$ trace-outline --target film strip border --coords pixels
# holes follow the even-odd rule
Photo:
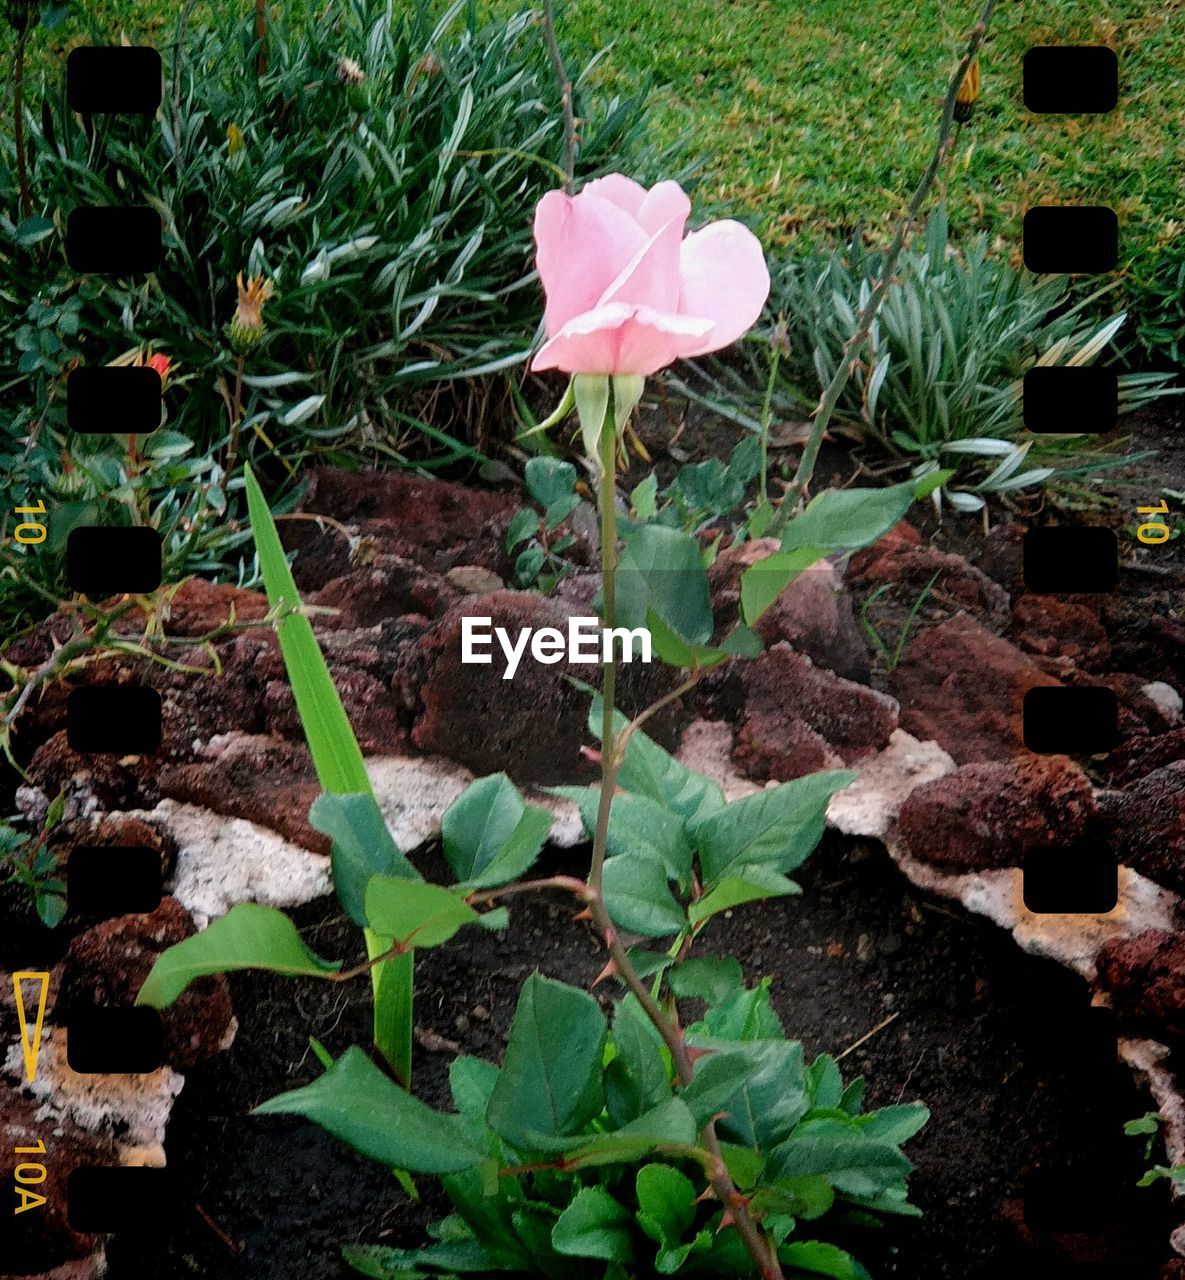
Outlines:
[[[46,1205],[49,1124],[45,1132],[15,1148],[15,1215],[39,1209],[65,1217],[72,1231],[85,1235],[147,1230],[171,1221],[179,1203],[171,1173],[163,1168],[124,1165],[77,1167],[68,1174],[64,1205]],[[162,100],[162,59],[157,49],[144,46],[85,46],[71,51],[66,64],[67,101],[90,128],[94,117],[153,117]],[[164,253],[162,216],[148,205],[106,206],[83,204],[68,213],[64,246],[70,267],[79,274],[136,278],[158,270]],[[162,538],[153,527],[80,525],[70,532],[65,552],[69,589],[95,601],[147,594],[162,586]],[[151,364],[76,367],[68,376],[66,390],[67,427],[71,433],[146,436],[158,429],[163,419],[163,379]],[[117,757],[154,754],[163,738],[161,696],[149,687],[95,684],[72,689],[67,700],[67,744],[79,754]],[[144,847],[97,845],[74,849],[66,870],[67,911],[96,920],[155,910],[162,898],[160,852]],[[164,1032],[157,1010],[138,1007],[98,1007],[71,1015],[65,1024],[67,1066],[81,1075],[137,1075],[157,1071],[164,1063]],[[50,981],[49,973],[26,971],[12,975],[26,1079],[36,1081]],[[17,508],[16,541],[35,545],[47,540],[46,505],[27,502]]]
[[[68,1179],[66,1212],[72,1229],[84,1234],[108,1234],[162,1227],[178,1209],[174,1179],[165,1168],[82,1166]],[[1117,268],[1121,232],[1116,214],[1105,205],[1051,205],[1029,209],[1024,221],[1024,264],[1037,273],[1100,274]],[[1024,62],[1024,105],[1037,115],[1082,115],[1111,111],[1119,100],[1119,68],[1116,53],[1102,46],[1046,46],[1029,49]],[[162,584],[160,536],[151,527],[82,526],[71,531],[66,552],[69,586],[92,599],[151,592]],[[151,273],[163,256],[162,220],[150,206],[79,206],[68,217],[65,253],[78,273],[124,276]],[[1051,595],[1113,592],[1119,583],[1119,540],[1109,527],[1084,525],[1039,527],[1026,534],[1023,552],[1026,590]],[[161,102],[161,55],[150,47],[86,47],[73,50],[67,62],[67,101],[81,115],[152,116]],[[162,423],[162,376],[149,365],[79,367],[67,384],[67,422],[71,432],[148,435]],[[1025,427],[1041,434],[1098,434],[1115,429],[1119,411],[1118,378],[1106,368],[1060,366],[1031,368],[1023,383]],[[73,689],[68,702],[67,740],[74,751],[103,755],[151,754],[161,744],[160,696],[147,687],[91,686]],[[1034,753],[1093,754],[1108,751],[1118,736],[1118,705],[1113,691],[1098,687],[1049,686],[1029,690],[1023,707],[1025,746]],[[75,849],[67,869],[68,910],[106,917],[153,910],[161,900],[160,860],[151,848],[98,846]],[[67,1025],[67,1062],[82,1074],[136,1074],[155,1071],[164,1061],[160,1015],[148,1008],[111,1007],[76,1015]],[[1033,912],[1056,914],[1100,913],[1117,905],[1117,865],[1107,850],[1074,848],[1031,856],[1024,865],[1024,903]],[[1046,1171],[1026,1188],[1025,1215],[1035,1230],[1095,1229],[1108,1204],[1104,1180],[1091,1176],[1066,1180],[1065,1171]],[[49,983],[47,972],[12,974],[27,1078],[35,1079]],[[17,1213],[44,1204],[46,1144],[43,1139],[16,1149]],[[18,506],[17,540],[34,544],[46,540],[45,504]],[[1138,528],[1140,540],[1157,543],[1167,536],[1167,526],[1150,520]],[[1093,1024],[1101,1040],[1114,1045],[1115,1033],[1105,1010]],[[1147,507],[1139,515],[1161,514],[1163,507]]]

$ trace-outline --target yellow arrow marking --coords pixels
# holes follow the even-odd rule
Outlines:
[[[27,1078],[31,1082],[35,1077],[46,1007],[50,976],[49,972],[17,972],[12,975],[17,1004],[18,1018]],[[29,1034],[29,1026],[21,984],[23,980],[36,980],[40,986],[36,1016],[31,1040]]]

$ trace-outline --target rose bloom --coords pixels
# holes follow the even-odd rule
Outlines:
[[[680,358],[702,355],[730,345],[755,323],[769,293],[770,280],[760,243],[748,229],[733,220],[716,221],[684,237],[691,201],[676,182],[665,180],[648,191],[624,175],[614,174],[589,182],[574,198],[556,190],[545,195],[537,206],[534,224],[538,268],[546,296],[545,322],[548,340],[532,361],[533,371],[555,369],[581,374],[649,376]]]
[[[171,365],[171,360],[167,355],[158,353],[148,357],[145,362],[146,366],[154,369],[159,375],[163,384],[167,379]]]

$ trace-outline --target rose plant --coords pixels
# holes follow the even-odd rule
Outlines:
[[[534,219],[548,335],[534,366],[568,371],[572,380],[551,426],[575,407],[587,462],[597,476],[601,539],[600,611],[605,626],[648,627],[656,656],[687,674],[667,696],[629,721],[614,706],[617,656],[610,656],[592,693],[589,732],[599,740],[600,783],[554,789],[576,804],[592,842],[589,875],[525,878],[542,850],[552,820],[501,774],[476,780],[443,815],[442,842],[454,884],[428,885],[392,840],[370,789],[361,755],[298,597],[263,497],[249,471],[246,482],[254,536],[302,721],[324,791],[309,816],[332,840],[333,884],[347,914],[365,931],[369,961],[348,971],[311,953],[281,911],[245,903],[159,957],[138,1000],[164,1008],[200,975],[252,967],[340,982],[369,972],[375,992],[375,1058],[356,1046],[335,1057],[314,1043],[325,1074],[257,1109],[305,1115],[364,1154],[402,1173],[438,1175],[454,1211],[432,1230],[436,1241],[421,1249],[348,1248],[346,1258],[364,1274],[381,1277],[511,1272],[560,1276],[664,1274],[867,1276],[861,1264],[822,1235],[833,1206],[858,1216],[917,1213],[907,1202],[908,1161],[899,1148],[928,1118],[920,1105],[862,1113],[863,1081],[844,1083],[832,1058],[805,1065],[801,1044],[787,1039],[770,1002],[769,981],[747,985],[736,960],[692,954],[713,918],[746,902],[798,893],[790,877],[822,836],[828,799],[855,777],[844,770],[815,774],[728,803],[718,785],[690,771],[643,732],[650,715],[689,690],[708,668],[761,651],[752,623],[812,564],[871,543],[894,525],[925,486],[821,493],[785,527],[781,549],[744,572],[738,625],[718,644],[702,550],[691,533],[635,515],[619,523],[616,478],[621,438],[647,377],[681,356],[722,348],[756,320],[769,285],[760,245],[741,225],[724,221],[684,235],[691,205],[674,182],[647,189],[615,174],[574,195],[547,194]],[[413,950],[445,944],[464,926],[506,927],[506,899],[542,891],[568,894],[608,954],[604,972],[625,990],[610,1019],[589,993],[535,974],[521,988],[502,1065],[460,1056],[449,1074],[456,1111],[434,1111],[410,1093]],[[627,947],[626,932],[657,945]]]

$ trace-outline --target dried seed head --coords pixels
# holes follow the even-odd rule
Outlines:
[[[980,76],[979,61],[976,57],[971,63],[957,93],[954,115],[956,120],[962,123],[970,119],[977,101],[980,95]]]
[[[274,295],[274,285],[272,281],[261,276],[254,277],[245,284],[241,271],[236,278],[238,297],[235,314],[226,331],[236,353],[244,354],[260,342],[264,332],[263,310],[265,303]]]
[[[366,75],[359,63],[353,59],[344,55],[337,58],[336,69],[338,81],[348,85],[355,86],[363,84],[366,79]]]

